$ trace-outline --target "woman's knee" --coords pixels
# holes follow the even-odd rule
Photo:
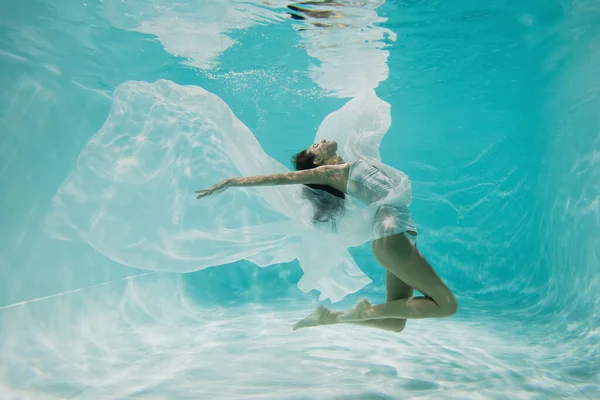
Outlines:
[[[380,320],[380,324],[383,324],[385,329],[392,332],[399,333],[403,331],[406,325],[407,321],[406,319],[387,318],[385,319]]]
[[[440,308],[441,313],[441,317],[448,317],[452,316],[456,314],[458,310],[458,303],[454,295],[451,292],[443,297],[443,300],[439,300],[436,302]]]
[[[397,322],[395,324],[393,332],[399,333],[401,332],[405,329],[407,322],[407,320],[405,319],[396,319]]]

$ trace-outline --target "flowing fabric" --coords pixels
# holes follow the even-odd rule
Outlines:
[[[408,207],[411,201],[411,192],[410,181],[404,173],[391,169],[387,169],[387,174],[382,171],[386,165],[372,161],[359,160],[352,163],[350,169],[347,187],[347,192],[350,197],[362,203],[368,209],[360,211],[371,224],[364,223],[359,226],[348,227],[348,231],[372,228],[372,240],[400,233],[411,232],[407,237],[414,242],[417,229],[409,214]],[[368,236],[368,231],[360,237]]]
[[[110,259],[134,268],[160,271],[189,272],[246,259],[262,267],[297,260],[305,273],[297,285],[303,291],[318,290],[321,298],[335,302],[367,285],[371,280],[358,268],[347,248],[360,245],[373,238],[374,217],[382,203],[403,207],[410,203],[410,182],[404,174],[380,162],[379,146],[391,122],[389,105],[370,91],[351,100],[324,120],[314,139],[337,140],[339,154],[347,161],[362,161],[375,167],[395,181],[395,188],[382,200],[367,205],[349,197],[343,215],[336,216],[335,227],[313,223],[313,205],[302,195],[303,185],[232,188],[221,194],[196,200],[194,190],[211,186],[226,177],[264,175],[288,171],[286,167],[266,154],[252,133],[219,97],[195,86],[180,86],[164,79],[154,83],[128,82],[121,85],[114,92],[111,110],[105,123],[80,153],[74,168],[53,198],[47,224],[48,231],[57,239],[84,241]]]

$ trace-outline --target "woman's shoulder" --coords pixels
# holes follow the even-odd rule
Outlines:
[[[334,172],[345,171],[349,170],[354,163],[348,162],[347,163],[337,164],[333,164],[325,165],[317,167],[318,170],[325,172],[329,171]]]
[[[335,180],[340,179],[346,179],[352,166],[352,163],[344,163],[342,164],[337,164],[327,165],[321,166],[317,168],[321,174]]]
[[[344,191],[346,187],[346,182],[347,182],[352,165],[352,163],[345,163],[341,164],[337,164],[327,165],[321,166],[317,168],[321,174],[324,180],[324,183],[337,189],[337,190]]]

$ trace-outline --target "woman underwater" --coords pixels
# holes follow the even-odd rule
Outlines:
[[[228,188],[238,186],[305,185],[313,203],[316,223],[328,215],[343,211],[347,195],[366,205],[376,205],[372,220],[372,249],[374,257],[386,270],[386,303],[372,305],[365,299],[360,299],[352,309],[343,311],[333,311],[322,305],[311,314],[294,325],[294,330],[314,326],[349,323],[397,332],[402,332],[408,319],[435,318],[449,317],[456,313],[458,305],[455,296],[416,247],[416,229],[405,204],[394,200],[400,197],[395,194],[398,186],[390,173],[384,173],[382,167],[366,159],[347,163],[338,155],[336,141],[323,140],[294,155],[293,160],[296,171],[269,175],[226,179],[209,188],[196,191],[198,198],[219,193]],[[323,201],[320,192],[340,201],[334,202]],[[425,296],[413,297],[414,288]]]

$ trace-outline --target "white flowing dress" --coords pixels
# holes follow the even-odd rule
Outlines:
[[[390,106],[371,91],[352,99],[341,108],[327,116],[318,130],[315,141],[325,139],[338,141],[338,151],[345,160],[352,163],[344,214],[336,221],[336,231],[312,222],[313,206],[302,195],[302,185],[263,187],[232,188],[219,195],[196,200],[194,190],[211,186],[222,179],[234,176],[264,175],[289,171],[286,167],[266,154],[252,133],[219,97],[195,86],[180,86],[164,79],[153,83],[131,81],[122,84],[115,90],[110,114],[101,128],[83,148],[72,170],[53,198],[46,223],[48,231],[57,239],[83,241],[103,255],[126,266],[155,271],[189,272],[246,259],[261,267],[298,260],[304,274],[297,286],[304,291],[318,290],[322,300],[337,301],[369,284],[370,280],[356,264],[347,249],[384,235],[416,230],[408,212],[411,196],[410,179],[403,173],[380,162],[379,146],[391,123]]]

